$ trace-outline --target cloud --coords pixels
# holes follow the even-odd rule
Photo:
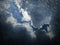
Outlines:
[[[24,28],[25,26],[26,30],[31,37],[32,38],[36,38],[36,36],[30,24],[28,23],[30,22],[26,23],[28,22],[18,23],[17,20],[13,17],[12,13],[6,12],[10,14],[10,16],[8,18],[7,16],[6,23],[10,23],[13,27],[14,28],[19,27],[17,26],[22,27]]]
[[[23,15],[23,17],[22,21],[31,21],[31,17],[28,15],[27,11],[22,11]]]
[[[13,17],[12,13],[7,12],[10,16],[7,17],[6,22],[6,23],[10,23],[13,27],[17,28],[18,27],[26,28],[26,30],[31,37],[32,38],[36,38],[36,36],[35,32],[34,32],[32,27],[30,26],[33,25],[33,23],[31,22],[27,21],[29,22],[18,23],[16,19]],[[45,33],[47,37],[48,36],[50,39],[54,38],[54,35],[52,31],[50,29],[49,31],[51,32]],[[31,23],[31,25],[29,24]],[[49,19],[48,18],[48,20],[49,20]],[[17,30],[18,32],[18,29]]]
[[[13,27],[18,26],[16,25],[21,25],[21,24],[16,22],[18,21],[13,17],[12,13],[8,13],[11,15],[8,17],[7,18],[6,23],[11,23]]]
[[[21,12],[23,16],[22,21],[31,21],[31,18],[26,10],[23,9],[19,3],[20,3],[22,2],[17,2],[20,0],[15,0],[15,3],[19,10],[19,12]]]
[[[44,18],[45,19],[41,21],[40,24],[41,25],[46,24],[50,24],[51,18],[51,16],[48,16]]]
[[[7,0],[2,0],[4,1],[0,1],[0,12],[4,11],[4,10],[9,8],[10,6],[10,2]]]
[[[52,31],[45,34],[50,38],[51,41],[55,36],[54,33]]]
[[[49,25],[48,30],[49,31],[45,33],[47,37],[48,36],[50,39],[51,40],[55,37],[55,33],[54,33],[51,25]]]
[[[28,32],[32,38],[36,38],[35,32],[33,30],[29,23],[24,23],[23,26],[24,24],[24,28],[25,26]]]
[[[9,16],[7,18],[5,22],[9,24],[10,23],[14,29],[17,29],[18,30],[17,28],[19,27],[26,28],[26,30],[31,37],[31,38],[36,38],[36,35],[31,26],[30,26],[34,24],[36,26],[37,25],[37,26],[40,26],[40,24],[43,24],[43,23],[50,23],[50,20],[51,20],[50,12],[49,14],[47,13],[49,10],[48,8],[47,11],[45,12],[46,9],[44,7],[41,7],[42,9],[40,10],[40,8],[37,9],[35,5],[35,7],[32,12],[30,12],[31,15],[28,14],[28,12],[25,9],[21,8],[21,5],[19,4],[19,0],[15,0],[13,2],[11,1],[12,3],[14,2],[15,4],[16,5],[20,13],[22,13],[23,17],[22,17],[22,20],[21,20],[23,23],[18,23],[18,20],[16,18],[14,18],[13,14],[7,11],[7,12]],[[54,37],[53,32],[46,33],[47,36],[51,39]],[[31,22],[31,25],[29,24],[30,23],[29,21],[33,21]],[[7,10],[10,7],[8,6]],[[5,5],[6,7],[7,5]],[[39,13],[39,12],[41,12]],[[47,14],[47,16],[46,15]],[[30,17],[30,16],[32,16]],[[33,17],[31,18],[31,17]],[[19,29],[21,29],[19,28]],[[42,5],[41,5],[42,6]],[[29,9],[30,10],[30,9]],[[39,11],[40,10],[40,11]],[[42,13],[43,12],[43,13]],[[25,22],[24,22],[25,21]],[[51,35],[52,34],[52,35]]]
[[[30,20],[31,22],[31,18],[27,12],[28,11],[25,11],[22,7],[21,9],[21,5],[18,4],[20,3],[19,0],[14,0],[17,7],[18,7],[20,13],[21,12],[23,16],[22,18],[22,22],[25,21],[29,23],[27,23],[20,24],[22,25],[26,28],[32,38],[36,38],[36,36],[33,30],[30,25],[29,22]]]

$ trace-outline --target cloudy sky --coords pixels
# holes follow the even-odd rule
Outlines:
[[[49,0],[51,1],[47,0],[43,1],[45,0],[2,0],[4,1],[0,1],[0,21],[1,29],[3,34],[3,38],[5,39],[9,38],[8,39],[10,38],[15,39],[21,39],[22,41],[22,39],[26,41],[26,38],[28,42],[28,40],[32,41],[30,40],[36,40],[36,38],[39,42],[41,40],[43,42],[42,40],[48,40],[46,39],[51,40],[53,39],[55,35],[52,30],[48,33],[47,33],[43,31],[34,31],[32,27],[30,26],[38,27],[38,29],[41,25],[46,24],[50,24],[52,19],[52,16],[56,14],[57,8],[57,4],[58,6],[57,0],[53,1],[55,0]],[[50,31],[50,28],[49,29]]]

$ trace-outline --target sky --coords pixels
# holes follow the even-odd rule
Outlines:
[[[1,29],[3,34],[3,38],[6,39],[10,39],[10,38],[14,39],[18,39],[16,40],[20,39],[23,41],[21,42],[26,41],[27,44],[28,41],[32,41],[33,39],[33,44],[35,39],[37,44],[37,42],[45,42],[42,40],[52,40],[55,36],[55,35],[52,30],[50,32],[46,33],[43,31],[37,31],[39,30],[35,31],[37,32],[33,31],[33,28],[31,26],[32,23],[32,26],[37,27],[39,27],[44,24],[50,24],[51,20],[52,20],[52,16],[54,16],[56,14],[57,8],[58,3],[56,1],[58,0],[55,0],[55,3],[54,0],[52,1],[53,0],[47,1],[49,0],[42,1],[44,0],[37,0],[39,1],[35,0],[28,0],[30,1],[26,0],[25,1],[23,0],[2,0],[4,1],[0,1],[1,2],[0,5],[0,21]]]

